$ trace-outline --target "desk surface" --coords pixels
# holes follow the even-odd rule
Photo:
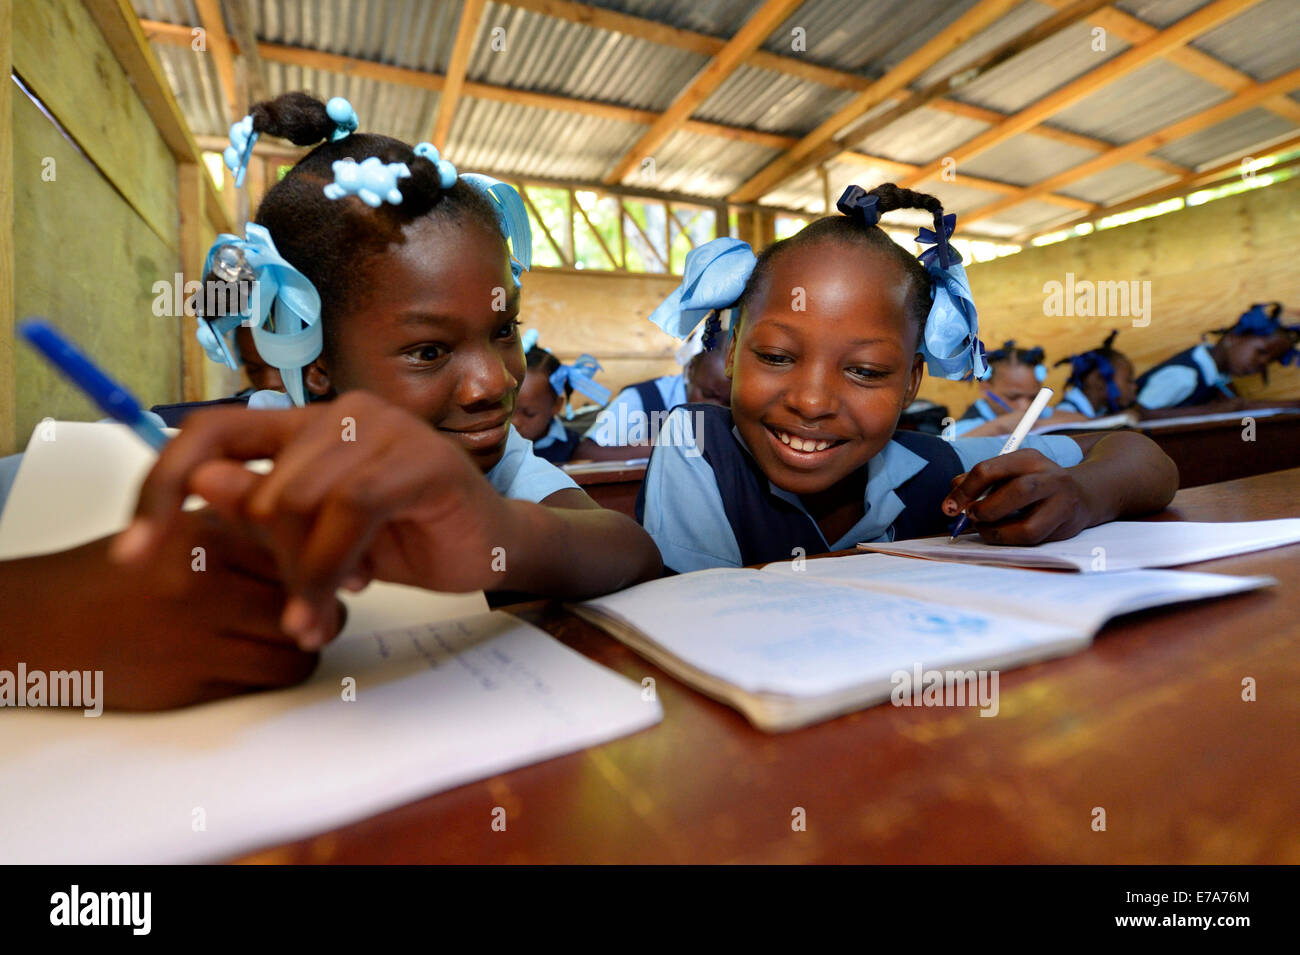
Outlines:
[[[789,734],[769,735],[754,730],[738,713],[689,689],[584,622],[541,602],[514,609],[579,651],[636,681],[653,676],[666,714],[663,724],[637,735],[452,790],[332,832],[246,857],[257,862],[881,862],[1300,863],[1300,545],[1195,565],[1198,570],[1276,576],[1279,587],[1202,604],[1131,615],[1108,625],[1086,652],[1001,674],[999,716],[981,719],[974,709],[906,709],[883,705]],[[1235,521],[1300,515],[1299,469],[1183,491],[1157,520]],[[493,832],[490,813],[497,805],[507,809],[508,831]],[[1243,677],[1256,679],[1258,702],[1241,700]],[[1106,809],[1106,832],[1091,829],[1094,806]],[[791,830],[794,808],[806,810],[807,831]]]

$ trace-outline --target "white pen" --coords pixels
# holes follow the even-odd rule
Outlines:
[[[1026,412],[1001,449],[999,456],[1008,454],[1017,450],[1044,410],[1054,393],[1051,388],[1043,387],[1033,400]],[[954,543],[970,522],[964,509],[953,529],[949,542]],[[975,503],[987,496],[987,490]]]

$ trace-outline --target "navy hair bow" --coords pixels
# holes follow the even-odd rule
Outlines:
[[[948,241],[955,229],[956,217],[954,213],[943,216],[939,213],[934,213],[935,229],[920,228],[914,240],[918,243],[933,246],[920,253],[918,257],[927,267],[937,259],[940,268],[948,269],[952,260],[962,262],[960,254],[952,249]]]
[[[858,221],[861,226],[868,227],[876,225],[880,217],[878,209],[878,196],[869,193],[858,185],[849,185],[837,202],[837,209],[843,214]]]
[[[1119,391],[1114,379],[1115,375],[1111,362],[1096,349],[1071,356],[1067,359],[1072,369],[1068,381],[1082,390],[1084,378],[1094,370],[1100,374],[1106,384],[1107,414],[1113,414],[1119,411]]]

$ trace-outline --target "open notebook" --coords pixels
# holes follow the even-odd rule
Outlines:
[[[1115,521],[1089,528],[1070,539],[1025,547],[998,546],[985,543],[977,534],[965,534],[953,543],[946,536],[895,542],[859,543],[859,549],[934,560],[1091,572],[1106,572],[1181,565],[1273,548],[1300,542],[1300,517],[1261,521],[1210,523],[1171,521],[1139,522]]]
[[[1274,583],[1273,579],[1148,570],[1085,576],[937,563],[873,554],[768,565],[763,570],[715,569],[650,582],[571,608],[648,659],[703,692],[741,711],[756,727],[771,732],[791,730],[889,699],[903,673],[956,669],[1001,670],[1083,649],[1109,617],[1141,609],[1247,591]]]
[[[634,732],[661,721],[661,707],[635,684],[593,663],[543,632],[503,613],[488,613],[482,593],[454,596],[378,582],[359,594],[342,594],[349,611],[347,628],[324,652],[317,672],[300,687],[224,700],[168,713],[83,716],[81,710],[13,709],[0,715],[0,863],[159,863],[213,860],[325,830],[436,792]],[[122,528],[153,454],[121,425],[58,423],[55,442],[32,441],[0,524],[0,553],[14,557],[75,546]],[[345,700],[346,678],[355,680],[355,700]]]

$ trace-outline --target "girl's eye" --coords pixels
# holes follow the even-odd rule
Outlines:
[[[416,361],[424,363],[432,363],[437,361],[449,352],[442,346],[431,344],[424,344],[416,347],[407,352],[408,356]]]
[[[849,373],[860,380],[873,382],[883,380],[889,377],[889,372],[878,369],[868,368],[860,366],[856,366],[849,369]]]
[[[775,366],[782,366],[790,363],[794,360],[790,356],[772,352],[756,351],[755,353],[759,360],[764,363]]]
[[[511,319],[498,330],[497,335],[498,340],[505,341],[510,341],[517,337],[521,323],[518,318]]]

